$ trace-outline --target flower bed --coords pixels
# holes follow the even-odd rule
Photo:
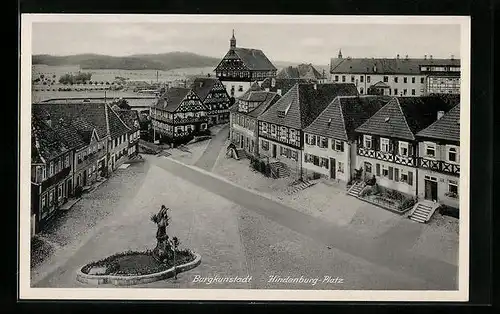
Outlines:
[[[372,185],[374,186],[366,186],[362,191],[358,197],[362,199],[374,204],[393,211],[400,213],[404,213],[415,205],[417,201],[416,198],[410,196],[395,190],[385,188],[377,184]]]
[[[115,254],[104,259],[84,265],[81,270],[84,274],[96,275],[131,276],[146,275],[165,271],[173,267],[174,265],[173,261],[168,261],[165,263],[161,263],[154,258],[151,251],[138,252],[134,251],[129,251],[121,253]],[[176,251],[176,266],[182,265],[193,261],[195,258],[194,254],[187,250]]]

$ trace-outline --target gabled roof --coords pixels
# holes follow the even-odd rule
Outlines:
[[[217,83],[219,81],[217,78],[205,77],[197,77],[199,78],[195,78],[191,86],[192,90],[196,93],[201,100],[204,101],[212,89]]]
[[[120,110],[115,110],[115,111],[119,116],[124,123],[134,132],[140,129],[139,121],[139,115],[137,111],[136,110],[132,110],[118,109]]]
[[[291,128],[302,129],[308,126],[326,107],[330,103],[338,96],[344,96],[359,95],[354,84],[295,84],[292,88],[264,113],[258,119],[270,123],[291,127]],[[278,112],[285,113],[279,115]]]
[[[32,107],[34,112],[41,110],[51,115],[51,121],[58,122],[63,121],[66,125],[70,125],[78,130],[79,134],[84,141],[89,141],[94,128],[99,138],[103,138],[110,135],[113,138],[118,137],[131,131],[111,108],[108,104],[102,103],[43,103],[41,104],[34,104]]]
[[[438,111],[448,112],[453,106],[445,102],[438,97],[427,97],[395,97],[358,128],[357,127],[356,132],[372,134],[388,137],[399,138],[409,140],[415,140],[415,135],[420,131],[432,123],[437,120],[437,115]]]
[[[289,66],[282,69],[276,76],[276,78],[300,79],[315,80],[322,79],[323,75],[318,72],[311,64],[299,64],[297,67]]]
[[[295,84],[302,83],[310,83],[310,81],[306,79],[299,79],[281,78],[277,78],[273,80],[272,78],[266,78],[261,84],[261,88],[264,90],[268,89],[269,91],[274,92],[278,92],[278,90],[281,90],[281,95],[283,95],[287,93]],[[273,87],[273,83],[274,81],[274,85]]]
[[[334,99],[326,108],[309,126],[304,129],[304,132],[328,137],[340,140],[346,141],[354,139],[354,130],[384,106],[391,98],[387,96],[378,96],[366,95],[364,96],[341,96]]]
[[[420,66],[440,65],[445,66],[460,66],[460,59],[436,59],[394,58],[332,58],[330,65],[330,73],[355,73],[378,74],[417,74],[421,73]]]
[[[159,98],[154,107],[162,109],[171,112],[175,112],[176,110],[181,104],[190,91],[191,90],[187,88],[175,87],[171,87]]]
[[[417,133],[417,136],[431,138],[436,139],[440,139],[458,142],[460,141],[460,104],[458,104],[449,111],[443,115],[440,119],[436,121],[426,128],[421,131]]]
[[[32,143],[31,162],[33,164],[38,164],[46,162],[70,150],[56,131],[46,123],[46,119],[41,115],[34,114],[32,117],[32,133],[31,139]]]
[[[243,48],[237,47],[233,50],[243,62],[249,70],[277,70],[276,68],[266,56],[262,50],[257,49]]]

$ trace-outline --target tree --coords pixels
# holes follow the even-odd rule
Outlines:
[[[115,103],[120,109],[125,110],[129,110],[133,107],[131,107],[126,99],[121,99],[115,102]]]

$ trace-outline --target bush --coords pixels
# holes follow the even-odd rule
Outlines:
[[[373,188],[371,187],[367,187],[361,191],[360,196],[360,197],[364,197],[372,195],[373,191]]]
[[[417,202],[418,201],[414,198],[407,198],[403,200],[398,207],[398,209],[403,210],[409,207],[413,207]]]
[[[79,186],[75,187],[74,193],[76,198],[82,197],[80,196],[83,194],[83,190],[82,186]]]
[[[375,176],[373,176],[370,178],[365,179],[365,181],[366,185],[372,186],[376,184],[376,180]]]
[[[380,185],[376,184],[374,184],[372,188],[372,194],[375,195],[381,195],[379,194],[383,193],[383,189],[384,190]]]
[[[443,205],[441,205],[438,209],[439,213],[442,215],[453,217],[459,219],[459,209],[454,207]]]

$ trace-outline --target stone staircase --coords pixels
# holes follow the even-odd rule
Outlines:
[[[314,185],[318,182],[315,181],[299,181],[295,182],[285,190],[285,194],[290,195],[296,194],[296,193]]]
[[[269,165],[271,169],[272,176],[275,178],[279,178],[286,177],[290,176],[290,172],[289,168],[283,163],[278,161],[276,162],[271,162]]]
[[[347,194],[356,197],[360,196],[359,195],[366,185],[364,182],[357,182],[353,184],[348,191]]]
[[[439,206],[439,205],[440,204],[425,200],[422,200],[415,204],[408,217],[412,220],[421,223],[425,223],[430,220],[435,211]]]

